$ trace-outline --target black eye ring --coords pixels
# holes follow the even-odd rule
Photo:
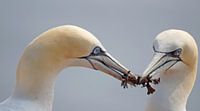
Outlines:
[[[98,46],[94,48],[92,52],[93,55],[97,55],[103,52],[102,49]]]
[[[181,55],[182,49],[180,48],[176,50],[168,53],[168,55],[172,56],[173,57],[179,57]]]
[[[181,55],[182,51],[182,50],[183,49],[179,48],[173,51],[169,52],[167,52],[157,51],[153,45],[153,48],[154,52],[161,53],[165,53],[165,54],[170,56],[173,57],[179,57]]]

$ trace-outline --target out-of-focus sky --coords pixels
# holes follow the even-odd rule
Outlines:
[[[173,28],[186,30],[193,35],[197,42],[198,46],[200,46],[200,13],[199,0],[34,0],[30,1],[24,0],[1,0],[0,3],[0,81],[0,101],[2,101],[10,95],[15,85],[15,72],[18,61],[24,48],[30,41],[43,32],[50,28],[61,25],[68,24],[73,24],[84,28],[93,33],[102,43],[111,55],[136,73],[142,73],[150,61],[153,55],[152,46],[152,42],[157,34],[164,30]],[[143,111],[147,97],[145,89],[137,88],[130,88],[125,90],[120,87],[120,82],[100,72],[84,68],[77,68],[76,67],[63,70],[57,79],[55,91],[54,111],[136,111]],[[190,111],[198,111],[200,107],[199,105],[200,101],[200,74],[198,74],[196,83],[187,104],[187,109]]]

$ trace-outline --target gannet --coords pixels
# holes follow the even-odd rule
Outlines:
[[[171,29],[160,33],[155,39],[153,46],[154,52],[154,56],[151,62],[143,74],[143,77],[158,78],[160,78],[160,84],[154,86],[156,90],[155,94],[151,95],[148,100],[147,103],[146,111],[186,111],[186,106],[188,97],[190,94],[194,84],[197,72],[198,56],[198,49],[195,41],[192,36],[188,33],[181,30]]]
[[[0,104],[0,111],[52,111],[52,105],[53,101],[55,80],[60,71],[65,68],[75,66],[85,67],[104,72],[112,76],[117,79],[122,80],[131,72],[122,65],[109,54],[102,45],[96,37],[86,30],[76,26],[68,25],[53,28],[43,33],[34,39],[25,49],[20,59],[17,69],[16,85],[14,90],[11,96]]]

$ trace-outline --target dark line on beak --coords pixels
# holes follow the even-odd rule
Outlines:
[[[168,70],[176,64],[178,62],[183,60],[178,56],[180,55],[176,56],[178,55],[173,55],[175,51],[180,50],[181,52],[181,48],[175,50],[170,52],[167,52],[157,51],[153,45],[153,48],[154,52],[159,53],[164,53],[165,55],[160,58],[152,67],[153,67],[160,62],[163,58],[167,56],[177,58],[176,60],[168,60],[164,62],[164,63],[153,70],[147,75],[149,75],[163,66],[168,63],[172,61],[175,61],[170,67],[165,70],[167,71]]]
[[[79,57],[79,59],[85,59],[90,63],[93,68],[93,69],[97,70],[99,69],[95,68],[94,64],[92,62],[89,57],[92,56],[104,56],[108,58],[109,59],[119,67],[123,69],[123,67],[122,67],[109,56],[105,53],[102,53],[98,55],[91,55],[83,57]],[[128,76],[128,72],[129,74],[130,72],[129,70],[126,75],[123,71],[118,70],[114,67],[112,67],[108,65],[103,61],[99,60],[100,59],[90,58],[97,61],[101,63],[105,66],[112,70],[113,71],[117,73],[123,78],[125,77],[123,76]]]
[[[149,73],[148,75],[152,74],[154,72],[166,64],[172,61],[175,61],[173,60],[170,60],[166,61],[161,65],[156,68]],[[176,60],[175,64],[172,64],[167,70],[173,66],[178,62],[181,60]]]
[[[94,70],[97,70],[94,65],[90,59],[86,58],[86,61],[87,59],[89,63],[90,63]]]
[[[121,67],[123,70],[123,67],[122,67],[109,56],[105,53],[102,55],[107,57],[119,67]],[[127,73],[127,74],[130,73],[130,69]],[[122,71],[121,73],[123,73]],[[115,70],[116,70],[116,69],[115,68]]]
[[[170,67],[166,69],[166,71],[170,69],[172,67],[178,62],[182,60],[176,60]]]
[[[87,57],[79,57],[79,59],[84,59],[88,61],[94,70],[99,70],[97,69],[96,69],[94,65],[90,59],[88,57],[90,56],[85,56]]]
[[[92,59],[95,60],[101,63],[108,68],[113,71],[117,73],[123,78],[124,78],[125,74],[122,72],[118,70],[113,67],[111,67],[108,65],[103,61],[101,61],[97,59]]]
[[[163,58],[167,56],[168,55],[164,55],[151,67],[153,67],[160,62]]]

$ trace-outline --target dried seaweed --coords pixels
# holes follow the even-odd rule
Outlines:
[[[131,74],[127,74],[123,79],[121,85],[123,88],[128,88],[128,84],[133,85],[131,86],[135,86],[142,85],[142,87],[146,87],[147,89],[147,95],[153,94],[155,91],[155,89],[150,85],[152,84],[157,85],[155,84],[159,84],[160,80],[160,78],[156,79],[152,79],[152,77],[150,76],[142,77],[138,76],[134,76]]]

